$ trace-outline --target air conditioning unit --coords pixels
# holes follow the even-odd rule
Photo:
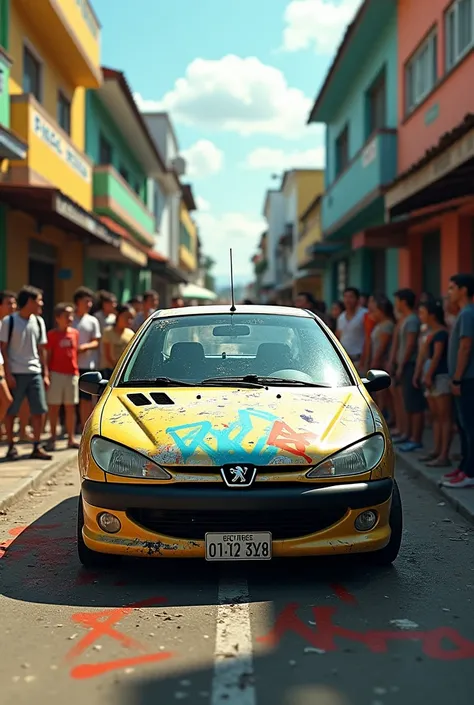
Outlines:
[[[178,176],[183,176],[186,172],[186,162],[182,157],[178,156],[179,157],[175,157],[171,162],[171,165],[173,169]]]

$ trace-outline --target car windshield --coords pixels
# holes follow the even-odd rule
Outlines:
[[[179,380],[191,383],[197,383],[216,378],[227,382],[250,375],[254,378],[266,378],[273,377],[288,381],[332,387],[349,386],[353,383],[335,347],[318,323],[311,317],[271,314],[225,314],[212,314],[184,315],[155,319],[144,331],[133,350],[118,381],[120,385],[158,381],[166,379],[172,384]]]

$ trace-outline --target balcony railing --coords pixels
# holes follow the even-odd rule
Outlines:
[[[155,219],[149,210],[119,173],[110,165],[99,165],[94,168],[93,182],[94,206],[96,212],[111,216],[125,227],[132,230],[134,234],[146,244],[154,244]]]
[[[322,223],[324,232],[335,230],[349,217],[352,211],[356,210],[357,206],[378,195],[384,186],[388,185],[396,176],[397,162],[397,135],[395,130],[381,130],[373,136],[355,156],[344,171],[328,187],[322,202]]]

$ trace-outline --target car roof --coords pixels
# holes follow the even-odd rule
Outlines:
[[[208,315],[218,315],[235,313],[261,315],[295,316],[299,317],[314,318],[313,314],[307,310],[293,307],[283,306],[249,305],[235,304],[236,311],[232,312],[230,304],[220,305],[198,306],[194,306],[166,309],[162,309],[152,314],[152,318],[163,318],[179,316]]]

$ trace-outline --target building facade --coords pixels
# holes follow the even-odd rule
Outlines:
[[[322,238],[321,217],[321,204],[323,193],[323,178],[321,178],[321,191],[315,197],[301,216],[296,252],[298,272],[295,284],[295,294],[305,292],[312,294],[316,300],[324,300],[324,270],[313,254],[316,246],[320,243]]]
[[[397,252],[399,285],[412,287],[418,294],[425,290],[439,296],[445,292],[451,275],[458,271],[474,271],[474,92],[471,87],[474,83],[474,3],[461,0],[435,0],[421,4],[415,0],[398,0],[398,80],[400,97],[398,115],[398,177],[386,194],[386,213],[392,241],[399,245]]]
[[[397,160],[397,102],[398,92],[397,69],[397,15],[396,0],[365,0],[347,31],[311,112],[309,122],[326,124],[326,156],[325,189],[321,204],[323,238],[321,243],[314,246],[314,256],[324,269],[324,297],[327,303],[339,298],[348,284],[366,291],[390,289],[397,280],[397,250],[385,247],[377,228],[384,223],[384,191],[396,176]]]

